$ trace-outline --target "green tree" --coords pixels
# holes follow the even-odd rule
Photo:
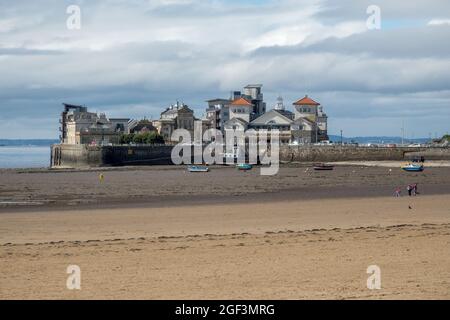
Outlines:
[[[143,135],[141,134],[135,134],[133,138],[132,137],[132,142],[138,144],[142,144],[144,143],[143,139]]]
[[[163,137],[156,132],[152,131],[154,132],[147,132],[145,135],[145,142],[148,144],[163,144],[164,142],[164,141]]]
[[[132,143],[139,144],[163,144],[165,143],[164,139],[161,135],[156,132],[152,131],[153,132],[147,132],[136,134],[130,133],[132,134],[121,134],[119,140],[121,144],[128,144]]]
[[[130,134],[121,134],[119,140],[120,143],[123,144],[129,144],[133,141],[134,137],[134,134],[132,133]]]

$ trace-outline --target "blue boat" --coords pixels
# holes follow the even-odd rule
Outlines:
[[[209,172],[209,168],[205,166],[188,166],[188,171],[191,172],[197,173],[202,172]]]
[[[420,172],[424,171],[424,166],[419,164],[411,164],[410,162],[410,164],[403,166],[402,167],[403,170],[409,172]]]
[[[252,169],[253,167],[253,165],[251,164],[247,164],[243,163],[245,164],[239,164],[236,166],[238,170],[247,171]]]

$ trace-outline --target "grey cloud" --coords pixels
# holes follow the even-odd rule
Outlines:
[[[41,55],[45,56],[52,55],[57,55],[65,53],[63,51],[53,50],[43,50],[29,49],[21,47],[11,48],[1,48],[0,46],[0,56],[3,55],[13,55],[17,56],[24,55]]]
[[[403,1],[381,0],[374,1],[372,0],[343,0],[337,1],[329,0],[321,1],[321,11],[317,13],[317,18],[329,21],[361,20],[365,21],[368,16],[366,12],[369,5],[376,5],[380,7],[382,19],[391,20],[424,20],[442,16],[443,14],[448,16],[450,9],[450,2],[446,0],[417,0]]]
[[[351,54],[356,55],[363,54],[367,54],[377,58],[449,58],[450,56],[450,25],[443,25],[441,26],[424,26],[420,28],[401,28],[393,30],[375,30],[349,36],[341,39],[333,38],[327,38],[320,42],[309,45],[302,44],[293,46],[279,46],[259,48],[252,54],[257,55],[285,55],[312,53],[328,53]]]
[[[189,104],[200,117],[204,112],[206,98],[228,97],[230,91],[252,82],[262,82],[269,107],[280,92],[288,105],[307,93],[322,103],[330,116],[332,129],[361,130],[353,135],[395,133],[400,118],[405,118],[415,124],[423,122],[423,127],[432,126],[443,132],[450,116],[449,71],[450,63],[447,26],[388,29],[336,38],[329,38],[306,45],[261,48],[249,53],[243,50],[242,46],[272,30],[304,23],[297,16],[307,9],[314,13],[321,4],[324,11],[305,17],[309,27],[333,25],[333,19],[344,21],[365,20],[365,2],[293,1],[269,1],[260,6],[254,5],[232,4],[203,1],[187,6],[183,3],[166,6],[148,6],[148,1],[111,0],[106,2],[78,1],[82,5],[83,29],[73,33],[65,31],[65,5],[72,1],[63,2],[47,1],[37,5],[28,1],[15,2],[7,11],[0,13],[0,18],[36,19],[29,24],[2,36],[0,54],[0,124],[17,123],[18,129],[25,113],[47,127],[38,129],[35,133],[48,138],[57,136],[57,122],[62,102],[84,104],[97,111],[105,111],[113,116],[156,117],[169,104],[179,100]],[[422,13],[409,8],[401,15],[401,6],[381,1],[383,17],[404,17],[425,20],[439,12],[424,8]],[[443,12],[449,5],[439,1],[432,1]],[[0,136],[12,133],[0,126]],[[427,133],[418,126],[417,135]],[[334,10],[324,10],[335,5]]]

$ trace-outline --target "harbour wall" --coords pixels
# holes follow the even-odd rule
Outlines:
[[[51,151],[51,167],[55,168],[62,167],[76,168],[87,167],[117,166],[136,165],[167,165],[172,164],[171,157],[172,146],[168,145],[142,146],[101,146],[79,145],[57,144],[52,146]]]
[[[450,160],[450,149],[436,148],[391,147],[369,147],[347,146],[339,146],[280,146],[280,160],[286,162],[325,162],[348,161],[398,161],[411,159],[415,156],[423,156],[429,160]]]
[[[51,167],[56,168],[62,168],[67,167],[71,168],[136,165],[168,165],[172,164],[171,157],[171,153],[173,146],[169,145],[135,146],[100,146],[57,144],[52,146],[51,151]],[[282,145],[280,148],[280,161],[285,162],[323,162],[346,161],[359,161],[406,160],[416,156],[423,156],[429,160],[450,160],[450,148],[416,148],[400,147],[392,148],[376,147],[338,146],[292,146]]]

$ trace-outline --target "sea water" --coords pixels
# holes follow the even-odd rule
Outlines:
[[[42,168],[49,167],[50,161],[50,146],[0,146],[0,168]]]

